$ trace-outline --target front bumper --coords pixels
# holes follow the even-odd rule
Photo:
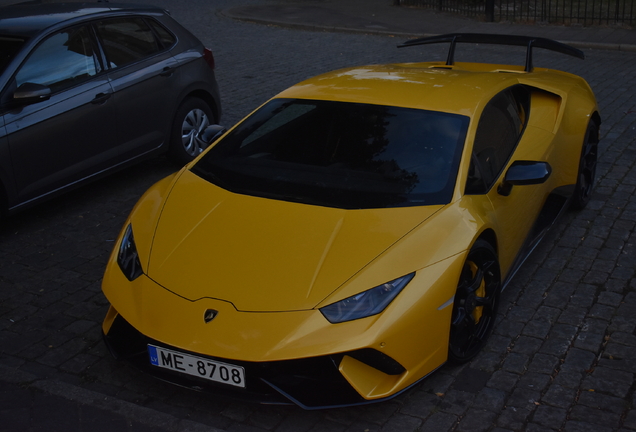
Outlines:
[[[144,275],[130,282],[122,273],[113,256],[103,279],[103,291],[112,305],[102,325],[105,340],[115,357],[128,360],[143,370],[162,379],[197,390],[207,390],[217,394],[268,403],[295,404],[311,409],[362,404],[390,399],[415,384],[444,363],[447,358],[451,308],[448,299],[457,283],[456,277],[465,258],[459,254],[449,259],[421,270],[397,298],[381,314],[338,324],[330,324],[318,310],[267,313],[238,311],[230,302],[206,297],[192,301],[176,295]],[[150,365],[147,344],[245,368],[247,388],[240,389],[200,379],[196,376],[183,375]],[[217,315],[212,322],[206,324],[204,311],[216,311]]]
[[[104,341],[115,358],[128,361],[141,370],[164,381],[195,390],[209,392],[220,396],[268,404],[296,404],[305,409],[318,409],[365,404],[389,399],[402,392],[396,393],[384,398],[369,400],[363,398],[349,383],[339,371],[340,365],[345,357],[353,358],[373,367],[382,369],[385,374],[398,375],[404,372],[402,366],[390,358],[377,351],[369,349],[318,357],[290,360],[263,362],[247,362],[211,357],[169,346],[145,336],[128,323],[121,315],[117,314],[107,334],[104,334]],[[154,345],[243,367],[246,374],[246,389],[241,389],[168,370],[151,365],[147,349],[148,344]]]

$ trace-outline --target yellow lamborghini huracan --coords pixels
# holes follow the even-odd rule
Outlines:
[[[448,361],[465,362],[477,355],[491,333],[497,312],[500,292],[561,211],[570,206],[582,208],[589,200],[595,177],[600,118],[594,95],[586,82],[576,75],[532,66],[532,48],[543,48],[583,58],[580,50],[543,38],[470,34],[454,34],[408,41],[404,46],[441,42],[451,43],[447,62],[395,64],[357,67],[327,73],[300,83],[280,93],[218,139],[197,160],[150,188],[135,206],[117,242],[103,279],[103,290],[111,305],[103,324],[104,338],[113,354],[162,379],[196,389],[269,403],[295,403],[305,408],[343,406],[384,400],[404,391]],[[516,66],[454,62],[455,44],[463,42],[528,46],[526,65]]]

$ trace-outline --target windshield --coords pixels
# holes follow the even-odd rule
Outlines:
[[[4,71],[4,70],[8,63],[12,60],[14,56],[24,43],[23,39],[14,37],[0,36],[0,72]]]
[[[212,148],[192,169],[194,173],[218,186],[236,193],[323,206],[350,209],[379,208],[403,206],[444,204],[450,202],[469,119],[465,116],[415,109],[329,101],[274,99],[258,110]]]

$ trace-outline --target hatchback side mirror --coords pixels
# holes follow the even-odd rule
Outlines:
[[[51,95],[51,90],[49,87],[39,84],[27,82],[20,85],[13,95],[13,101],[21,105],[26,105],[40,102],[48,100]]]
[[[551,173],[551,167],[547,162],[529,161],[516,161],[508,168],[503,181],[498,188],[498,193],[504,196],[510,195],[513,185],[531,185],[544,183],[549,177]]]
[[[202,140],[209,145],[216,141],[219,137],[225,133],[227,129],[220,125],[214,124],[209,126],[205,129],[201,135]]]

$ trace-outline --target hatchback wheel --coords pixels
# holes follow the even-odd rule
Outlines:
[[[207,147],[208,143],[203,140],[201,136],[206,127],[215,122],[214,117],[210,108],[206,102],[198,98],[187,98],[181,105],[177,111],[173,123],[171,136],[171,140],[168,152],[168,156],[176,163],[182,165],[191,161],[196,157]]]

